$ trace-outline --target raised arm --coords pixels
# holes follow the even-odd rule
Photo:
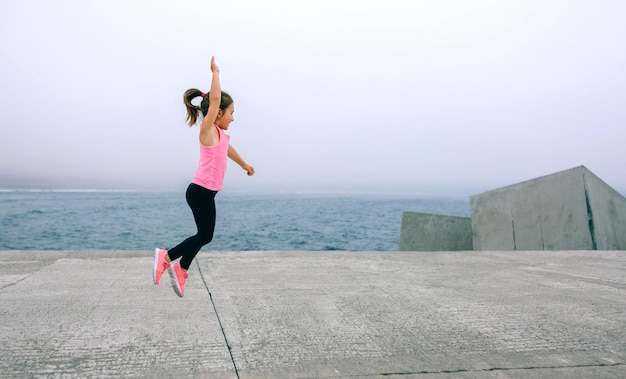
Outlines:
[[[208,95],[209,97],[209,106],[208,111],[202,122],[200,133],[201,139],[202,139],[203,134],[211,132],[213,128],[212,128],[218,115],[220,108],[219,108],[221,100],[221,88],[219,76],[220,71],[215,61],[215,57],[211,57],[211,65],[212,77],[210,91]]]

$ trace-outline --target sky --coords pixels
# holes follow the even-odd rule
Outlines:
[[[488,1],[484,0],[289,1],[285,0],[176,1],[0,0],[0,187],[181,190],[191,181],[198,159],[198,127],[188,128],[181,94],[189,88],[210,89],[210,56],[216,56],[223,90],[230,92],[235,102],[235,120],[230,127],[231,144],[257,172],[250,178],[233,161],[229,164],[223,191],[240,192],[346,192],[471,195],[583,165],[612,187],[626,194],[626,22],[626,2],[619,0]]]

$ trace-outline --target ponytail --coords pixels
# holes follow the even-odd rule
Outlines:
[[[201,112],[200,106],[192,105],[191,101],[197,97],[203,97],[205,94],[201,91],[197,89],[188,89],[184,94],[183,99],[186,109],[187,116],[186,117],[186,121],[190,127],[196,124],[199,116],[199,112]]]
[[[200,112],[204,117],[208,113],[209,103],[209,94],[196,89],[188,89],[184,94],[183,99],[186,109],[187,114],[186,121],[190,127],[196,124]],[[227,93],[221,90],[221,99],[219,108],[223,111],[233,103],[233,98]],[[202,97],[200,106],[194,105],[190,102],[197,97]]]

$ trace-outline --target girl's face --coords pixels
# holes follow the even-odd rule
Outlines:
[[[218,113],[218,116],[215,122],[216,125],[220,128],[224,130],[228,129],[230,123],[234,121],[234,115],[233,117],[234,109],[234,103],[232,103],[223,111],[220,110]]]

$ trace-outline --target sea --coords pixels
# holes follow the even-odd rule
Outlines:
[[[217,218],[214,239],[203,251],[299,250],[306,251],[346,250],[351,251],[398,251],[402,215],[403,211],[410,211],[461,216],[470,216],[469,197],[412,195],[291,193],[255,194],[220,192],[216,197]],[[156,247],[171,248],[197,231],[192,214],[186,202],[184,191],[172,192],[53,190],[0,190],[0,250],[152,250]]]

